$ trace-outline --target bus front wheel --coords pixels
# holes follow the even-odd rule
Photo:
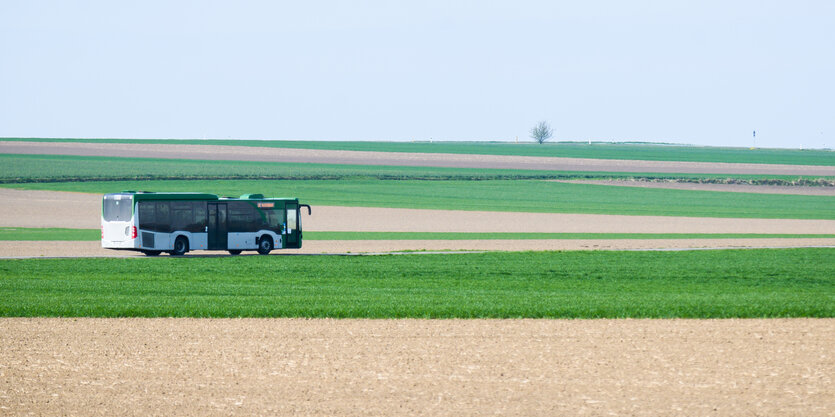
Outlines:
[[[269,236],[265,236],[260,239],[258,246],[258,253],[264,255],[269,254],[273,248],[273,239]]]
[[[242,251],[240,250],[229,250],[228,252],[232,255],[237,255],[241,254]]]
[[[174,245],[174,249],[170,253],[171,255],[178,256],[184,255],[189,250],[188,239],[183,236],[181,236],[176,238]]]
[[[146,250],[142,252],[147,256],[158,256],[161,252],[162,251],[150,250]]]

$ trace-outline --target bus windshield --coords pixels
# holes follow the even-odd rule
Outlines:
[[[132,214],[132,198],[128,195],[107,195],[103,202],[103,217],[105,221],[130,221]]]

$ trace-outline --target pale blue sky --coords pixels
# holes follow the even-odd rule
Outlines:
[[[554,140],[636,140],[751,147],[754,128],[758,147],[835,147],[835,1],[415,1],[322,1],[300,2],[258,1],[0,1],[0,136],[47,137],[208,138],[348,140],[527,140],[530,127],[538,120],[549,120],[555,130]]]

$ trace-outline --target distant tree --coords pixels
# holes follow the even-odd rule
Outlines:
[[[549,124],[545,121],[541,121],[532,128],[530,132],[530,136],[537,142],[541,144],[552,137],[553,132]]]

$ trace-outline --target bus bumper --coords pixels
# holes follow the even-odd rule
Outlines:
[[[102,248],[125,249],[139,249],[140,247],[139,239],[132,239],[130,240],[120,241],[116,241],[102,240]]]

